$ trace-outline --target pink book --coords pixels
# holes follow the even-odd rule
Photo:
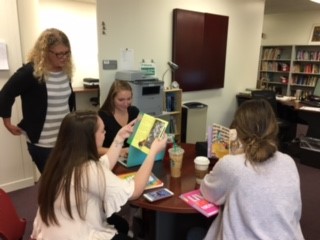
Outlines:
[[[202,195],[199,189],[184,193],[180,195],[180,198],[192,207],[194,208],[207,217],[210,217],[218,213],[219,211],[219,206],[207,201]]]

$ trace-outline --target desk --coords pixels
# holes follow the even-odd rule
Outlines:
[[[167,239],[165,240],[174,239],[179,239],[177,236],[181,237],[190,227],[198,225],[199,226],[207,226],[209,227],[214,217],[210,218],[206,218],[184,202],[179,198],[180,194],[186,192],[190,191],[199,187],[196,183],[194,169],[194,165],[193,161],[196,155],[195,150],[195,144],[180,144],[185,151],[182,167],[182,176],[179,178],[172,178],[170,175],[170,169],[169,162],[159,161],[154,164],[153,171],[157,177],[161,179],[164,183],[164,186],[174,192],[174,196],[156,202],[150,203],[141,196],[140,198],[129,202],[134,206],[141,207],[144,221],[146,224],[146,239]],[[118,174],[130,171],[134,171],[138,169],[138,167],[128,169],[117,163],[113,171]],[[210,167],[211,168],[215,162],[213,161]],[[180,235],[175,236],[175,232]]]
[[[94,106],[99,106],[99,88],[86,88],[81,86],[79,87],[73,87],[73,90],[75,94],[76,107],[77,111],[79,109],[94,109],[93,105]]]
[[[320,129],[318,124],[320,120],[320,112],[316,111],[305,110],[301,109],[302,106],[306,106],[298,102],[297,102],[293,100],[285,101],[279,100],[277,101],[278,105],[278,116],[296,125],[294,127],[295,132],[296,130],[297,123],[300,123],[308,125],[308,130],[306,135],[310,137],[320,138]],[[251,97],[250,95],[241,94],[237,94],[236,96],[238,104],[238,106],[243,102],[252,98]],[[293,134],[290,136],[294,137],[297,135]]]
[[[308,130],[306,135],[310,137],[319,138],[320,138],[320,130],[319,125],[320,117],[320,113],[319,111],[305,110],[300,108],[307,105],[305,105],[300,103],[292,100],[290,101],[279,101],[282,106],[282,110],[287,111],[293,111],[297,117],[296,118],[296,123],[303,123],[308,125]]]

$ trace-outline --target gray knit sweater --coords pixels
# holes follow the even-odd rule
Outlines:
[[[256,167],[253,167],[249,162],[245,163],[245,158],[244,154],[234,155],[228,155],[218,161],[210,173],[206,175],[201,185],[201,190],[206,199],[222,206],[221,211],[210,227],[205,239],[216,240],[222,239],[231,240],[255,240],[259,239],[266,240],[299,240],[304,239],[301,230],[300,223],[302,202],[301,204],[300,182],[299,175],[295,163],[291,157],[280,152],[276,152],[273,157]]]

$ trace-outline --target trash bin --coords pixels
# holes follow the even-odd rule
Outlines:
[[[207,116],[207,105],[203,103],[197,102],[186,102],[182,104],[182,121],[181,142],[190,143],[194,143],[204,141],[206,140],[206,132],[207,124],[206,126]]]

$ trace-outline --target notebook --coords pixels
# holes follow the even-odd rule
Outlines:
[[[145,159],[147,155],[138,149],[130,145],[129,146],[128,156],[126,157],[119,157],[118,162],[127,168],[141,165]],[[157,155],[155,161],[163,160],[165,151],[164,150],[158,154]]]

